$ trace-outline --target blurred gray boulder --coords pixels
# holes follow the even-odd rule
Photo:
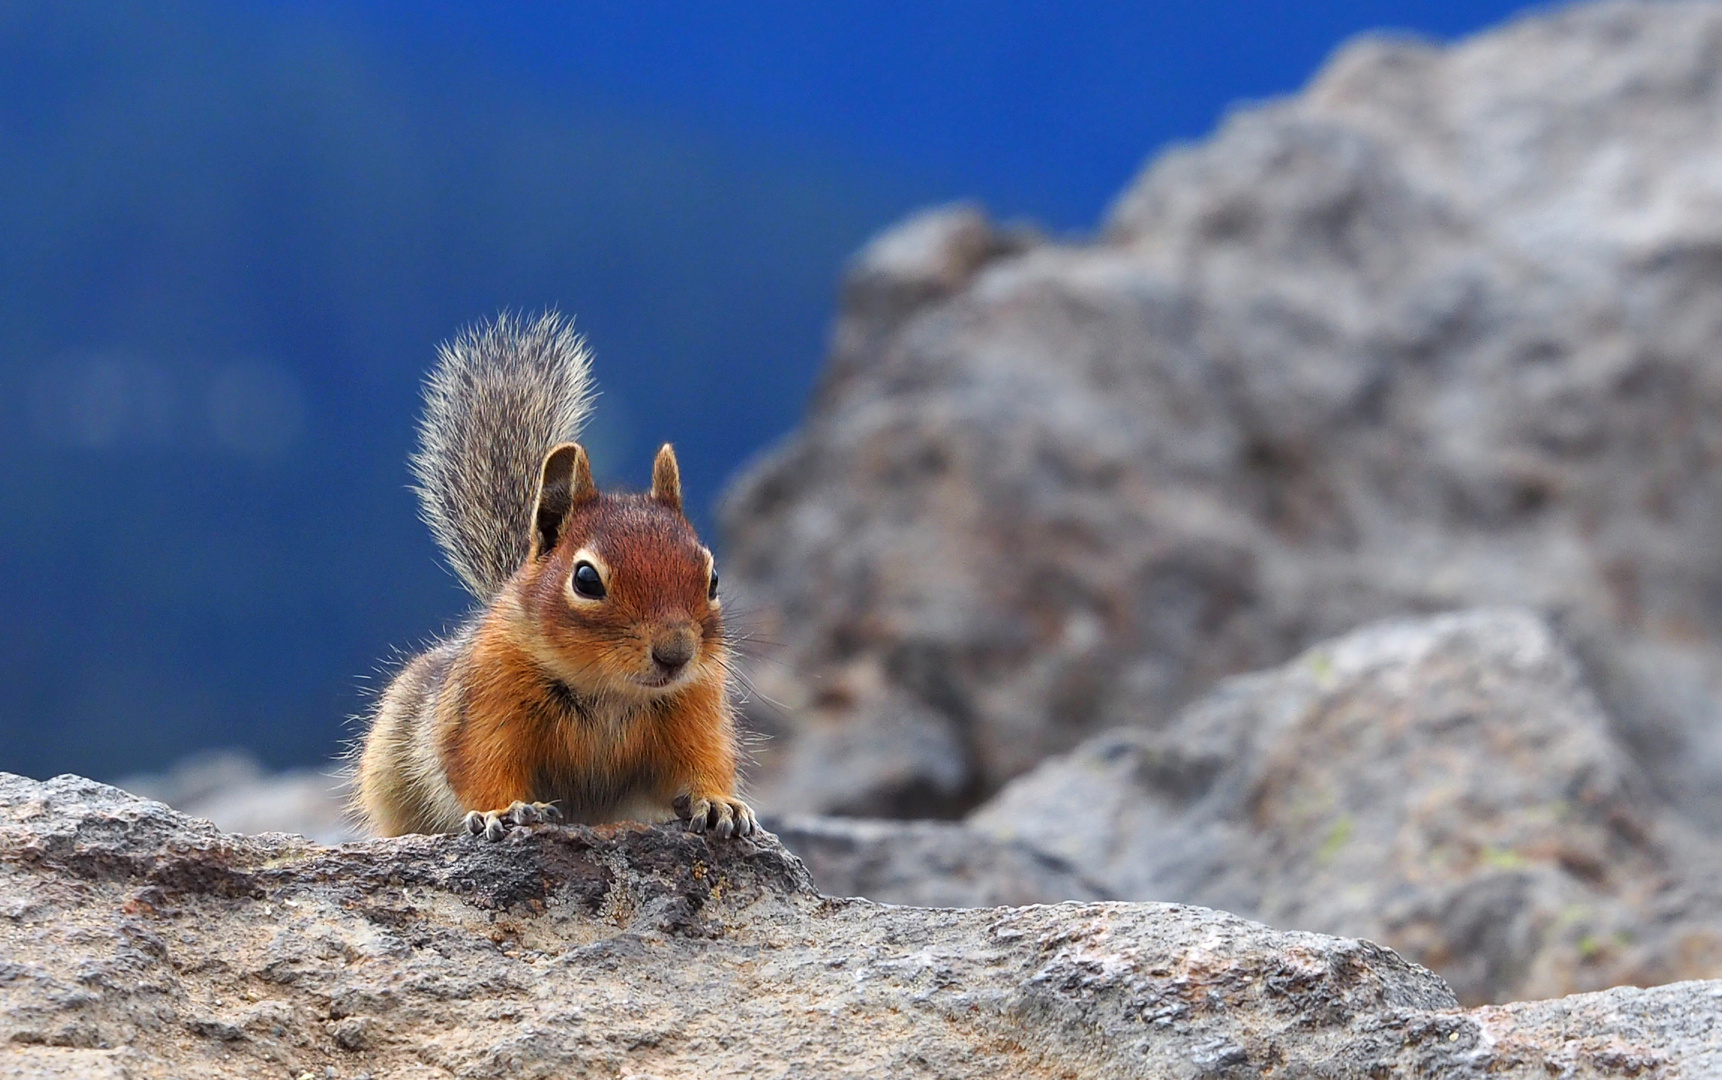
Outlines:
[[[919,907],[986,907],[1113,899],[1118,894],[1089,880],[1050,846],[980,831],[953,821],[868,820],[844,817],[792,816],[763,822],[784,845],[804,861],[816,887],[823,893]]]
[[[1108,896],[1217,906],[1275,926],[1370,938],[1438,971],[1468,1003],[1547,997],[1629,983],[1644,985],[1722,975],[1722,847],[1695,832],[1654,796],[1551,631],[1529,612],[1495,609],[1376,624],[1310,650],[1279,669],[1227,680],[1158,733],[1129,728],[1105,734],[1013,781],[966,824],[992,844],[1025,845],[1077,873]]]
[[[359,837],[345,810],[345,781],[328,770],[294,769],[270,774],[255,757],[241,750],[224,749],[201,752],[182,760],[163,773],[134,775],[117,781],[119,788],[161,802],[192,816],[208,820],[224,831],[247,834],[278,832],[298,834],[323,843],[338,843]]]
[[[1223,676],[1280,662],[1312,643],[1380,617],[1493,603],[1525,604],[1557,620],[1654,786],[1710,825],[1722,824],[1722,274],[1722,5],[1614,3],[1542,13],[1450,47],[1375,37],[1345,47],[1299,97],[1237,112],[1211,140],[1162,154],[1124,194],[1093,243],[1048,243],[994,229],[971,207],[924,214],[873,242],[852,267],[826,381],[801,429],[737,481],[724,507],[730,580],[755,638],[782,644],[754,674],[763,698],[751,719],[774,737],[760,752],[760,800],[779,811],[893,815],[962,812],[1044,758],[1119,723],[1155,728]]]
[[[1131,727],[1103,733],[1011,782],[963,823],[790,818],[776,826],[784,843],[804,859],[820,891],[898,903],[974,906],[1107,899],[1171,901],[1223,908],[1278,927],[1375,939],[1436,970],[1471,1004],[1722,975],[1722,845],[1697,832],[1659,798],[1614,735],[1572,659],[1542,620],[1525,610],[1485,609],[1419,619],[1385,621],[1317,646],[1277,669],[1227,679],[1158,732]]]

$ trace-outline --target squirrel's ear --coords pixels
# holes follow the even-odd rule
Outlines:
[[[682,511],[682,497],[678,463],[671,444],[665,443],[656,455],[653,471],[653,479],[650,497],[655,501],[679,513]]]
[[[563,443],[551,450],[545,459],[535,506],[531,556],[535,559],[554,549],[566,517],[574,507],[597,497],[598,491],[592,477],[589,460],[582,447],[574,443]]]

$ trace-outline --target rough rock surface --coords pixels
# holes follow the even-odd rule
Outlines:
[[[805,861],[822,892],[917,904],[1051,903],[1069,899],[1160,900],[1223,908],[1274,926],[1375,939],[1438,971],[1468,1004],[1551,996],[1615,985],[1722,976],[1722,846],[1698,834],[1653,796],[1550,629],[1528,611],[1496,609],[1377,624],[1320,645],[1278,669],[1226,680],[1159,732],[1125,728],[1097,736],[1015,780],[962,824],[789,818],[779,836]]]
[[[1218,906],[1276,926],[1370,938],[1437,970],[1468,1003],[1544,997],[1626,983],[1645,985],[1722,973],[1722,847],[1688,827],[1652,795],[1553,633],[1528,611],[1484,610],[1373,625],[1312,649],[1279,669],[1227,680],[1159,732],[1129,728],[1101,735],[1015,780],[970,819],[969,826],[994,838],[1028,846],[1075,869],[1109,896]]]
[[[669,828],[541,828],[490,846],[474,838],[421,837],[326,848],[289,836],[237,837],[115,789],[70,776],[42,783],[0,773],[0,1076],[58,1077],[1107,1076],[1389,1076],[1698,1076],[1719,1065],[1718,983],[1695,983],[1464,1012],[1438,977],[1371,943],[1278,931],[1205,909],[1141,903],[947,911],[820,898],[799,863],[768,837],[718,846]]]
[[[1157,727],[1222,676],[1281,662],[1309,644],[1377,618],[1492,603],[1525,604],[1554,617],[1596,675],[1598,690],[1659,788],[1711,825],[1722,824],[1722,375],[1713,355],[1722,334],[1722,5],[1609,3],[1544,12],[1451,47],[1373,38],[1346,47],[1299,97],[1236,113],[1210,141],[1161,155],[1122,198],[1094,243],[1052,245],[999,234],[972,208],[932,212],[875,241],[852,268],[826,383],[803,427],[738,482],[727,501],[728,577],[759,611],[755,634],[785,646],[755,678],[785,709],[755,709],[755,722],[779,735],[762,752],[762,801],[779,812],[958,814],[1043,758],[1117,723]]]

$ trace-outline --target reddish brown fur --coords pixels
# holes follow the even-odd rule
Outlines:
[[[633,788],[664,804],[681,794],[712,797],[733,795],[735,783],[734,735],[727,698],[721,613],[708,599],[710,563],[686,519],[640,496],[606,495],[572,509],[551,555],[523,566],[480,625],[462,673],[466,693],[459,720],[445,729],[440,740],[449,781],[465,806],[502,808],[514,801],[557,801],[575,819],[602,813],[605,791],[622,798]],[[700,642],[684,685],[664,694],[638,683],[652,671],[651,642],[660,632],[687,627]],[[604,602],[586,609],[569,604],[564,591],[580,550],[592,550],[607,563],[609,592]],[[578,702],[590,702],[586,718],[556,693],[547,675],[563,681]],[[633,716],[616,731],[599,717],[618,704]]]
[[[410,664],[386,693],[359,759],[357,806],[381,833],[456,828],[467,811],[504,811],[513,803],[553,803],[570,820],[597,823],[646,813],[668,817],[672,802],[685,796],[696,807],[710,801],[726,823],[733,809],[738,830],[752,829],[752,814],[736,795],[736,738],[728,693],[727,660],[720,605],[711,598],[712,560],[681,511],[673,453],[661,452],[651,495],[605,495],[593,488],[583,452],[570,445],[548,457],[532,553],[471,628],[441,649],[454,651],[445,666]],[[607,592],[601,601],[584,600],[571,593],[570,579],[582,558],[601,569]],[[654,660],[654,643],[662,656],[692,652],[679,668]]]

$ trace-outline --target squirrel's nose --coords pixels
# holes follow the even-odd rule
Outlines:
[[[686,631],[677,631],[655,638],[651,648],[652,659],[658,664],[671,670],[678,669],[692,659],[695,649],[695,641],[693,635]]]

